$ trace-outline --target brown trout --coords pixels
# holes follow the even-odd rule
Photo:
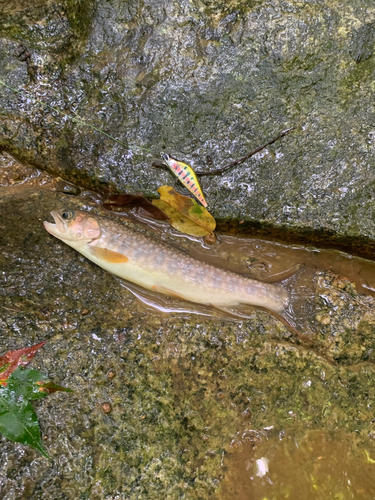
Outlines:
[[[44,227],[48,232],[76,250],[102,268],[117,276],[144,288],[191,302],[213,306],[220,309],[241,305],[259,306],[278,313],[282,312],[288,305],[288,293],[281,285],[265,283],[201,262],[170,246],[140,232],[126,227],[122,222],[78,210],[51,211],[55,223],[44,222]]]

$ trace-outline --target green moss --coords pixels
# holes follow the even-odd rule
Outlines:
[[[203,0],[202,3],[206,6],[204,11],[206,15],[218,21],[223,18],[227,16],[233,12],[238,13],[246,13],[250,12],[258,5],[263,2],[260,0],[231,0],[219,2],[214,0]]]

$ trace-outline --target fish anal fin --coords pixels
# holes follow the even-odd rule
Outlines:
[[[227,307],[223,306],[212,305],[215,309],[224,313],[227,317],[239,320],[248,319],[252,318],[256,309],[255,307],[250,305],[244,304],[235,304],[237,305]]]
[[[186,299],[182,296],[167,288],[159,286],[154,286],[153,285],[152,290],[166,295],[172,296],[171,297],[186,301],[188,299]]]
[[[90,253],[95,257],[101,260],[103,260],[109,263],[115,264],[124,263],[128,262],[129,259],[124,255],[118,252],[117,252],[104,248],[95,247],[91,246],[90,249]]]

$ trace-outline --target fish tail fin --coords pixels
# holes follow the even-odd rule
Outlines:
[[[336,365],[334,358],[329,353],[324,345],[324,340],[321,336],[322,332],[322,325],[318,318],[321,311],[319,286],[316,280],[316,273],[317,269],[313,266],[302,266],[295,274],[285,280],[281,283],[284,289],[288,292],[289,302],[280,313],[273,314],[282,321],[291,333],[291,338],[295,339],[296,344],[314,353],[326,363],[332,366]]]
[[[284,324],[290,336],[283,335],[279,340],[290,342],[311,352],[328,364],[334,366],[335,364],[331,357],[326,355],[319,339],[320,325],[316,318],[319,311],[317,297],[319,296],[314,279],[314,275],[316,270],[313,266],[307,266],[303,265],[294,274],[278,283],[287,292],[288,298],[287,303],[281,311],[270,310],[256,305],[255,309],[263,309],[269,313]],[[220,310],[225,312],[234,318],[241,319],[250,319],[254,318],[254,312],[251,313],[252,306],[243,304],[236,307],[226,308],[220,307]]]
[[[293,330],[302,333],[311,332],[310,322],[316,315],[315,299],[316,293],[313,283],[313,271],[310,266],[300,265],[292,274],[288,271],[287,277],[281,280],[269,280],[264,282],[271,283],[280,290],[278,294],[282,297],[277,297],[277,302],[275,299],[275,307],[270,308],[264,307],[258,305],[254,306],[244,303],[229,307],[215,306],[215,308],[224,312],[233,317],[240,319],[253,318],[252,310],[257,309],[261,309],[267,311],[276,317]]]
[[[317,308],[316,299],[317,292],[315,287],[313,278],[314,270],[311,266],[307,266],[303,265],[291,276],[281,282],[281,284],[288,294],[288,303],[280,313],[280,316],[296,331],[304,335],[313,335],[319,332],[316,323]]]
[[[220,307],[219,309],[234,318],[241,319],[254,319],[254,314],[256,309],[263,309],[280,321],[286,328],[287,332],[283,332],[280,337],[277,332],[277,341],[290,343],[294,344],[296,348],[301,348],[313,353],[320,359],[329,365],[334,366],[336,363],[334,359],[329,353],[324,345],[324,340],[321,336],[322,330],[322,325],[318,318],[321,311],[321,304],[319,286],[317,280],[317,270],[315,266],[307,265],[303,265],[292,274],[280,281],[277,286],[286,291],[285,304],[281,309],[272,310],[257,306],[250,306],[246,304],[241,304],[231,307]]]

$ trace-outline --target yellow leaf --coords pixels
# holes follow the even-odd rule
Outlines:
[[[364,450],[367,458],[367,463],[374,464],[375,464],[375,460],[372,459],[369,454],[367,450]]]
[[[153,204],[167,215],[169,223],[177,230],[190,235],[197,236],[206,236],[211,233],[196,224],[173,208],[165,202],[159,199],[160,200],[152,200]]]
[[[212,233],[216,226],[216,221],[208,211],[204,207],[200,205],[193,199],[179,194],[170,186],[163,186],[158,189],[160,196],[160,200],[153,200],[152,203],[167,215],[172,226],[182,232],[196,236],[205,236]]]

